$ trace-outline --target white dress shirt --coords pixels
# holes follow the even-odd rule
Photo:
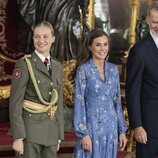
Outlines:
[[[150,29],[150,33],[158,49],[158,36],[156,36]]]

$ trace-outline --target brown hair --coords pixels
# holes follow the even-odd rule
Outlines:
[[[101,37],[102,36],[106,36],[108,39],[109,42],[109,37],[107,33],[100,29],[94,29],[90,31],[83,41],[81,48],[77,57],[76,58],[76,66],[74,70],[70,75],[70,80],[72,80],[73,81],[75,77],[77,68],[81,65],[85,63],[89,59],[92,57],[92,54],[90,50],[89,51],[89,46],[91,46],[95,38]],[[108,57],[109,53],[108,54],[106,58]]]
[[[150,3],[152,4],[148,7],[147,16],[150,16],[150,12],[153,8],[154,9],[158,11],[158,1],[154,1],[156,2]]]

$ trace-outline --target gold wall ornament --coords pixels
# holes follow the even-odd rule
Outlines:
[[[7,61],[11,63],[16,63],[18,61],[16,60],[11,58],[4,55],[0,52],[0,59],[4,59],[2,60]]]
[[[152,3],[158,1],[156,0],[148,0],[149,3]]]
[[[1,27],[0,34],[0,46],[6,46],[6,39],[5,32],[6,18],[7,18],[6,15],[6,8],[8,1],[9,0],[0,0],[0,29]]]
[[[95,23],[94,25],[95,21],[94,10],[94,2],[95,4],[94,0],[89,0],[88,12],[87,21],[88,25],[90,28],[94,28],[95,27]]]
[[[8,0],[0,0],[0,9],[5,9],[6,5],[7,5]]]
[[[5,86],[0,86],[0,99],[8,98],[10,95],[10,90],[11,86],[9,85]]]
[[[138,15],[139,8],[140,4],[140,1],[138,0],[132,0],[130,1],[131,7],[131,16],[130,21],[129,40],[130,48],[135,44],[136,40],[136,26]]]
[[[63,95],[64,99],[64,106],[71,107],[73,107],[74,99],[74,83],[73,85],[72,81],[70,81],[69,77],[70,73],[74,70],[76,64],[76,60],[72,59],[74,60],[70,60],[63,62],[64,71],[63,73],[64,75],[63,80],[64,94],[63,92],[64,96]]]

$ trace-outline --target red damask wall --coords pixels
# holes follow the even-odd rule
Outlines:
[[[18,28],[18,24],[19,14],[17,5],[16,0],[2,0],[4,1],[0,1],[0,86],[2,86],[10,84],[12,73],[16,60],[19,56],[19,54],[17,51],[17,42]]]
[[[0,45],[6,46],[11,49],[16,50],[17,44],[17,37],[18,21],[18,16],[19,16],[18,12],[18,8],[16,2],[16,0],[2,0],[4,1],[0,1],[0,18]]]
[[[12,49],[15,50],[16,50],[17,46],[17,37],[18,21],[18,16],[19,16],[18,12],[18,8],[16,2],[16,0],[8,0],[6,8],[6,23],[5,25],[6,29],[6,33],[5,31],[6,37],[7,47]]]

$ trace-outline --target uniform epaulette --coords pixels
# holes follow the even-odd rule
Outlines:
[[[53,57],[51,57],[52,59],[56,61],[61,63],[61,61]]]
[[[31,54],[27,54],[26,56],[27,58],[31,58]]]
[[[31,54],[28,54],[22,57],[23,60],[25,58],[23,57],[31,58]]]

